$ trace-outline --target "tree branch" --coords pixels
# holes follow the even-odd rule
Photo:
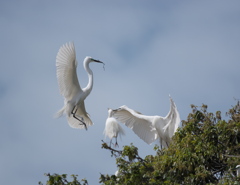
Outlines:
[[[234,155],[231,155],[223,154],[224,156],[229,157],[240,157],[238,154],[238,156]]]

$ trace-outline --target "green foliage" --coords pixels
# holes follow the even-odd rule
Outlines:
[[[186,121],[182,121],[183,127],[176,132],[169,147],[161,150],[158,146],[155,146],[156,156],[148,155],[143,159],[138,154],[138,148],[133,145],[123,147],[123,150],[117,150],[110,147],[104,142],[101,147],[111,151],[111,156],[116,158],[116,162],[118,169],[118,174],[115,175],[101,174],[100,179],[100,183],[107,185],[132,185],[136,184],[141,185],[157,185],[161,184],[165,185],[196,184],[200,185],[211,184],[218,184],[225,185],[240,184],[240,177],[236,177],[236,165],[240,164],[240,103],[238,103],[226,113],[230,120],[222,120],[221,112],[217,110],[216,114],[208,113],[206,104],[199,107],[192,105],[192,111],[189,115]],[[73,181],[69,182],[66,174],[59,175],[57,174],[44,174],[49,178],[45,185],[88,185],[87,180],[83,179],[81,181],[77,180],[77,175],[72,175]],[[38,185],[43,185],[40,181]]]
[[[77,175],[71,175],[71,176],[73,179],[72,183],[71,181],[70,183],[67,179],[67,174],[61,174],[63,175],[55,174],[52,175],[50,174],[49,173],[44,175],[48,177],[48,182],[47,180],[46,185],[88,185],[88,183],[86,179],[82,179],[81,181],[83,183],[80,183],[80,181],[77,180]],[[41,182],[39,182],[39,185],[43,185],[43,183]]]
[[[186,121],[183,121],[183,127],[178,129],[173,138],[169,148],[160,150],[158,146],[155,146],[156,154],[155,156],[150,155],[142,159],[138,154],[138,149],[131,144],[131,146],[124,146],[122,151],[112,149],[105,143],[103,143],[102,147],[111,151],[112,156],[116,157],[116,162],[118,169],[118,175],[105,175],[101,174],[100,183],[108,185],[117,184],[141,184],[145,185],[149,184],[153,185],[162,184],[199,184],[238,184],[239,178],[237,180],[235,168],[240,162],[240,107],[239,102],[233,107],[227,113],[229,120],[222,120],[220,110],[215,114],[207,112],[207,106],[203,104],[200,108],[192,105],[192,113],[190,113]]]

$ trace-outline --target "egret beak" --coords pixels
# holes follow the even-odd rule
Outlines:
[[[104,63],[100,61],[95,59],[92,59],[92,61],[100,63]]]

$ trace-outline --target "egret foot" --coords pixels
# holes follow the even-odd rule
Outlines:
[[[120,146],[118,145],[117,141],[114,146],[115,146],[115,148]]]

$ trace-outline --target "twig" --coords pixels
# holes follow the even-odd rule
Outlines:
[[[117,154],[122,154],[122,151],[120,150],[113,149],[113,148],[109,146],[102,140],[103,144],[102,145],[103,148],[108,149],[112,151],[119,153]]]
[[[223,154],[224,156],[229,157],[240,157],[238,154],[238,156],[234,155],[231,155]]]

